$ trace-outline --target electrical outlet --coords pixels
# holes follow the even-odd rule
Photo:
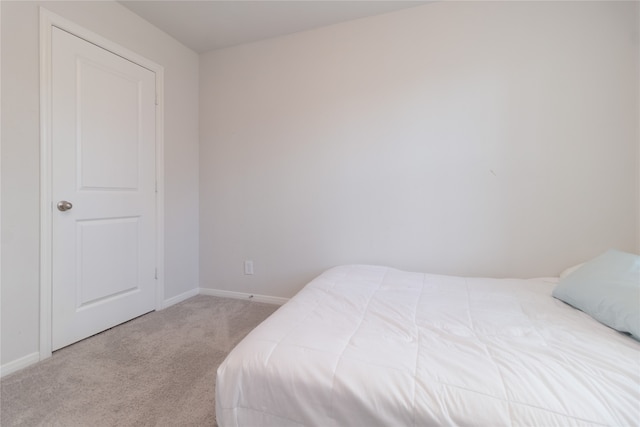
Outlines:
[[[245,260],[244,263],[244,274],[247,275],[252,275],[254,274],[253,261],[249,260]]]

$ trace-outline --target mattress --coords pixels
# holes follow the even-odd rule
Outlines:
[[[219,426],[314,426],[541,425],[600,425],[623,426],[640,424],[640,343],[601,324],[585,314],[552,297],[555,279],[503,279],[469,278],[406,272],[386,267],[357,265],[332,268],[317,277],[236,346],[217,370],[216,411]]]

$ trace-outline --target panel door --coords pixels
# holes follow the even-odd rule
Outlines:
[[[156,284],[156,187],[155,152],[155,73],[60,29],[52,28],[52,195],[53,199],[52,250],[52,346],[55,350],[153,310],[155,306]]]

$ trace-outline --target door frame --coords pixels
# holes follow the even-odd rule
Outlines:
[[[164,68],[160,65],[40,6],[39,12],[40,18],[40,199],[40,329],[39,348],[40,360],[50,357],[52,353],[52,272],[53,239],[52,239],[54,204],[52,197],[52,158],[51,153],[52,133],[52,28],[57,27],[141,66],[155,73],[156,105],[155,148],[156,184],[156,261],[157,271],[155,309],[162,310],[164,303],[164,101]]]

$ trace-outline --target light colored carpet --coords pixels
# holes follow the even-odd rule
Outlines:
[[[4,426],[215,426],[215,389],[216,369],[233,347],[251,330],[278,308],[274,305],[208,296],[197,296],[158,312],[153,312],[58,351],[50,358],[4,378],[0,382],[0,424]]]

